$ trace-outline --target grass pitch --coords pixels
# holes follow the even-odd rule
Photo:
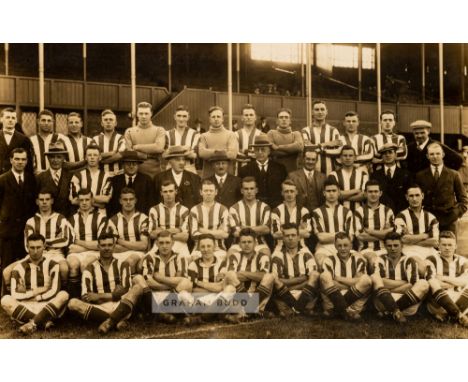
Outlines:
[[[400,325],[388,319],[380,319],[372,314],[366,314],[360,322],[348,322],[336,319],[326,319],[319,317],[310,318],[299,316],[286,320],[278,318],[268,319],[251,319],[235,325],[215,321],[192,326],[185,326],[179,323],[169,325],[159,322],[155,318],[139,319],[132,319],[128,329],[121,332],[114,331],[103,337],[97,331],[97,326],[90,323],[85,323],[74,317],[68,315],[56,323],[56,326],[48,331],[39,331],[27,338],[44,339],[93,339],[102,338],[125,339],[167,339],[172,338],[185,339],[264,339],[268,338],[281,339],[287,338],[292,339],[396,339],[468,339],[468,329],[451,323],[440,323],[423,314],[409,318],[406,324]],[[6,338],[10,339],[23,338],[17,331],[17,325],[9,319],[5,313],[0,311],[0,338]]]

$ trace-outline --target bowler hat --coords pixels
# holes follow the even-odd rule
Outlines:
[[[249,146],[253,147],[271,147],[272,145],[266,134],[260,134],[255,137],[254,143]]]
[[[138,153],[136,151],[126,150],[121,153],[121,157],[122,156],[120,160],[122,162],[137,162],[141,163],[145,161],[144,160],[138,157]]]
[[[177,146],[172,146],[167,149],[163,154],[162,157],[165,159],[169,159],[177,157],[185,157],[189,154],[189,150],[186,146],[176,145]]]
[[[52,155],[61,154],[69,156],[68,155],[68,151],[67,151],[63,142],[64,141],[59,140],[55,142],[51,142],[49,146],[49,149],[46,153],[45,151],[45,155]]]
[[[385,143],[378,151],[379,153],[383,153],[387,151],[394,150],[395,152],[398,148],[398,147],[395,143],[389,142],[387,143]]]

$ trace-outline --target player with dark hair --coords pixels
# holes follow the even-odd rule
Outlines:
[[[78,172],[76,172],[72,178],[70,186],[70,200],[74,205],[78,205],[78,200],[77,196],[80,189],[84,188],[89,189],[93,192],[94,198],[94,206],[101,209],[102,212],[105,213],[105,208],[111,197],[112,191],[111,177],[107,173],[100,169],[101,153],[99,148],[93,141],[85,148],[86,168]]]
[[[331,177],[325,181],[323,193],[326,201],[322,206],[312,211],[312,221],[314,233],[317,236],[318,242],[314,256],[320,269],[324,260],[328,256],[335,255],[337,252],[335,245],[335,234],[339,232],[345,232],[351,237],[360,230],[359,221],[355,219],[353,213],[348,209],[339,203],[340,190],[335,178]]]
[[[188,265],[188,258],[174,251],[173,248],[174,242],[173,235],[169,230],[164,230],[157,233],[156,246],[157,250],[150,251],[144,258],[142,264],[142,275],[136,275],[133,280],[134,284],[139,284],[143,289],[142,302],[144,311],[148,313],[151,312],[153,303],[162,304],[169,294],[173,291],[179,294],[185,294],[190,291],[192,286],[190,281],[187,277]],[[169,313],[161,312],[158,317],[168,323],[175,321],[175,316]]]
[[[397,153],[397,162],[405,160],[408,154],[406,140],[403,135],[399,135],[395,133],[396,115],[392,110],[384,110],[380,116],[380,120],[381,132],[372,137],[374,145],[374,156],[373,163],[379,165],[382,163],[381,149],[385,144],[392,143],[397,146],[396,155]]]
[[[259,291],[266,294],[272,287],[273,289],[271,300],[276,307],[281,317],[288,317],[296,313],[313,314],[313,310],[319,294],[319,277],[318,268],[313,256],[307,247],[301,246],[298,226],[293,223],[287,223],[282,226],[283,246],[273,252],[271,260],[271,272],[275,278],[268,278],[261,283],[265,285]]]
[[[173,240],[173,251],[186,258],[190,258],[190,252],[187,243],[189,236],[189,221],[190,213],[187,207],[177,201],[177,194],[178,190],[174,182],[167,180],[161,184],[160,191],[162,202],[154,206],[150,209],[148,230],[150,238],[155,241],[153,246],[152,251],[156,251],[158,249],[156,240],[161,232],[166,231],[171,233]]]
[[[121,211],[109,219],[106,231],[114,234],[117,239],[114,249],[114,257],[121,261],[125,261],[129,263],[130,269],[133,275],[137,270],[137,266],[143,258],[148,248],[148,216],[136,210],[136,203],[137,199],[134,189],[125,187],[127,188],[122,189],[120,197]]]
[[[312,103],[312,126],[304,127],[302,130],[302,134],[305,146],[314,146],[318,149],[319,153],[316,169],[326,175],[329,175],[335,168],[334,156],[337,148],[342,146],[338,129],[330,125],[325,121],[328,114],[328,110],[325,101],[317,100]]]
[[[200,192],[202,198],[202,202],[193,207],[190,211],[190,231],[192,239],[196,242],[195,247],[191,254],[192,260],[200,257],[200,251],[199,244],[201,235],[206,234],[212,235],[216,240],[215,253],[216,257],[223,259],[227,256],[224,241],[229,235],[229,213],[226,207],[215,201],[215,197],[217,193],[217,189],[212,181],[205,179],[202,184]]]
[[[69,267],[69,292],[71,297],[77,297],[81,295],[80,291],[81,285],[81,273],[86,269],[87,265],[98,259],[99,255],[97,239],[105,227],[107,222],[107,218],[100,210],[93,207],[93,195],[91,189],[81,189],[78,193],[79,208],[77,213],[72,216],[69,221],[74,233],[74,242],[70,245],[68,255],[66,259]]]
[[[304,240],[309,238],[312,230],[309,211],[304,207],[297,203],[297,195],[298,193],[296,185],[292,180],[286,179],[282,184],[283,202],[271,211],[271,231],[272,235],[275,240],[275,250],[279,250],[283,245],[282,237],[283,233],[281,228],[284,224],[291,223],[296,224],[299,229],[299,233],[301,240],[301,244],[304,248],[306,244]]]
[[[402,251],[403,248],[401,235],[396,232],[389,232],[384,239],[386,253],[378,258],[371,266],[374,270],[371,276],[374,293],[374,304],[377,310],[383,314],[391,314],[394,320],[401,323],[406,321],[405,316],[410,316],[415,314],[429,290],[429,285],[427,281],[419,277],[418,263],[412,258],[405,255]]]
[[[88,265],[82,276],[82,292],[81,299],[73,298],[69,301],[68,306],[69,310],[75,313],[83,319],[87,321],[98,322],[100,325],[98,329],[101,334],[105,334],[115,327],[119,330],[124,329],[127,325],[126,320],[130,317],[137,302],[143,290],[138,284],[131,285],[130,270],[128,263],[117,260],[113,255],[115,244],[115,236],[111,233],[102,233],[98,239],[98,246],[100,255],[98,261]]]
[[[93,141],[97,144],[101,152],[103,168],[105,172],[111,176],[120,175],[123,171],[121,160],[121,153],[126,150],[126,145],[124,137],[116,131],[117,122],[117,118],[114,112],[110,109],[104,109],[101,114],[101,122],[102,132],[101,132],[93,137]]]
[[[371,279],[366,272],[366,260],[356,252],[352,251],[352,243],[350,237],[344,232],[339,232],[335,234],[335,240],[336,254],[326,258],[323,263],[323,271],[320,275],[320,282],[322,293],[323,308],[325,316],[330,316],[332,312],[343,318],[353,320],[358,320],[361,318],[360,314],[364,308],[372,287],[372,283]]]
[[[270,256],[271,253],[265,238],[270,232],[270,207],[265,203],[256,198],[258,192],[257,183],[254,177],[248,177],[242,178],[241,185],[241,193],[243,198],[232,206],[229,210],[230,216],[230,224],[233,236],[237,240],[242,229],[248,227],[252,229],[256,232],[256,237],[258,244],[256,247],[257,250]],[[241,250],[237,244],[233,244],[228,251],[228,255]]]
[[[19,329],[20,333],[27,335],[31,334],[39,328],[48,329],[53,325],[53,321],[58,318],[64,313],[69,298],[67,292],[60,290],[60,284],[59,265],[50,257],[46,259],[43,255],[45,243],[45,238],[37,232],[27,237],[28,256],[16,264],[12,272],[11,287],[11,294],[5,294],[1,300],[1,306],[13,320],[23,325]]]
[[[288,173],[294,171],[298,168],[298,159],[304,147],[304,143],[300,131],[292,131],[292,110],[285,108],[281,108],[277,113],[277,125],[276,129],[268,131],[267,135],[272,144],[272,156],[280,163],[284,165]]]
[[[354,212],[357,206],[365,199],[364,190],[365,185],[368,179],[368,173],[361,167],[356,168],[354,165],[356,158],[356,151],[352,146],[344,145],[341,149],[340,154],[341,168],[331,172],[329,176],[335,178],[340,188],[340,199],[342,202],[343,206]]]
[[[188,125],[190,118],[190,114],[188,108],[183,105],[179,105],[176,109],[174,113],[175,127],[167,131],[166,132],[166,137],[167,147],[178,146],[182,146],[187,149],[186,156],[187,163],[185,167],[186,170],[197,174],[195,166],[195,162],[198,156],[198,146],[200,135],[195,129],[191,129]]]

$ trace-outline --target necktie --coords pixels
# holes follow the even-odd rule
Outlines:
[[[267,165],[263,164],[261,166],[261,171],[262,173],[266,173],[266,166]]]
[[[436,183],[439,179],[440,174],[439,173],[438,167],[436,165],[434,173],[434,179]]]
[[[223,187],[224,181],[223,179],[225,178],[220,178],[219,183],[219,188],[221,189]]]
[[[313,175],[312,171],[309,171],[307,179],[310,184],[312,184],[313,180]]]
[[[129,187],[133,187],[133,176],[129,176],[129,178],[127,186]]]
[[[10,135],[13,135],[13,131],[11,131],[3,130],[4,134],[12,136]]]
[[[386,174],[386,175],[390,180],[392,177],[391,170],[392,169],[388,168]]]
[[[20,174],[18,177],[18,185],[22,188],[23,186],[23,182],[22,177]]]
[[[58,172],[56,172],[58,171],[54,172],[53,177],[54,183],[58,186],[60,178]]]

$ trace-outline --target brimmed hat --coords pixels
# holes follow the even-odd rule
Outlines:
[[[410,126],[412,129],[423,128],[431,129],[432,128],[432,124],[429,122],[425,120],[418,120],[411,123]]]
[[[255,137],[254,143],[249,146],[253,147],[271,147],[272,145],[266,134],[259,134],[259,135]]]
[[[138,153],[136,151],[126,150],[121,153],[122,157],[121,156],[120,162],[137,162],[141,163],[145,161],[144,160],[138,157]]]
[[[222,150],[216,150],[211,158],[208,159],[209,162],[224,161],[230,161],[230,160],[227,156],[226,151]]]
[[[390,142],[389,143],[385,143],[378,151],[379,153],[383,153],[387,151],[394,150],[395,152],[398,148],[399,147],[395,144]]]
[[[178,145],[179,146],[172,146],[170,147],[164,152],[162,156],[164,159],[168,159],[178,157],[185,157],[189,154],[189,150],[186,146],[182,146]]]
[[[65,147],[64,143],[60,140],[59,141],[53,142],[50,143],[49,148],[47,152],[45,152],[45,155],[53,155],[60,154],[68,156],[68,152]]]

